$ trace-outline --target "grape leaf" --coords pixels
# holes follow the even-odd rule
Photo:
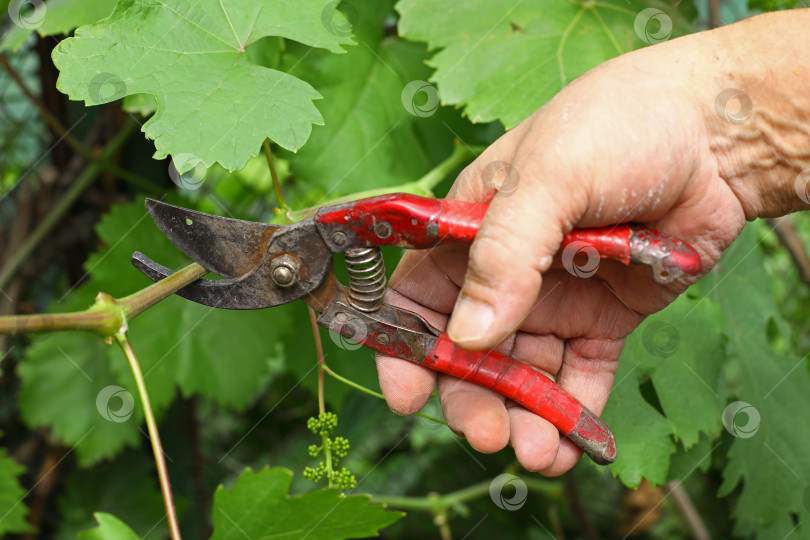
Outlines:
[[[220,405],[240,409],[246,406],[283,366],[283,355],[279,340],[291,325],[286,306],[270,310],[232,311],[210,308],[173,296],[151,308],[130,323],[130,338],[142,368],[153,407],[160,413],[172,402],[178,386],[185,395],[199,394],[210,398]],[[127,364],[117,346],[108,346],[96,335],[77,333],[61,333],[37,341],[29,350],[18,368],[22,382],[20,406],[24,417],[30,426],[49,426],[66,445],[75,445],[81,463],[87,464],[112,455],[139,440],[140,407],[136,406],[131,419],[121,422],[107,421],[97,407],[96,401],[101,390],[111,385],[120,386],[132,394],[137,405],[136,385]],[[88,259],[86,267],[91,279],[56,306],[62,311],[84,309],[99,290],[120,298],[148,285],[149,281],[128,262],[132,251],[141,250],[168,266],[178,268],[186,264],[180,254],[162,234],[148,216],[141,200],[114,208],[97,227],[100,238],[108,246]],[[78,409],[77,414],[65,415],[64,410]]]
[[[715,436],[721,429],[722,398],[718,390],[722,365],[725,357],[721,332],[723,318],[718,306],[704,299],[700,300],[683,295],[666,309],[648,318],[628,339],[621,357],[615,383],[603,417],[613,429],[617,446],[617,459],[610,470],[627,485],[635,487],[646,477],[653,485],[667,482],[670,457],[676,450],[673,439],[682,441],[686,451],[698,442],[700,432]],[[656,406],[649,403],[639,386],[650,379],[657,402]]]
[[[646,478],[654,485],[663,483],[666,479],[670,456],[676,449],[671,437],[673,430],[672,426],[655,408],[645,401],[639,389],[636,372],[641,371],[639,362],[632,361],[633,356],[628,353],[623,353],[616,376],[616,383],[601,417],[611,426],[615,438],[617,450],[617,459],[610,467],[613,474],[619,477],[624,484],[631,487],[638,487],[642,479]],[[631,342],[624,349],[630,349]]]
[[[324,103],[318,107],[324,116],[325,127],[315,131],[309,141],[291,160],[294,175],[322,188],[322,193],[331,198],[371,188],[397,185],[416,180],[430,168],[433,159],[416,129],[419,124],[430,125],[432,130],[444,135],[443,147],[448,154],[452,147],[453,135],[429,110],[422,116],[417,116],[408,111],[402,102],[402,92],[411,81],[427,79],[430,71],[424,64],[427,55],[423,46],[383,35],[384,21],[393,10],[391,1],[367,0],[352,2],[349,15],[356,14],[353,37],[360,42],[344,55],[334,55],[322,51],[302,48],[285,57],[288,73],[311,82],[324,95]]]
[[[116,516],[127,523],[130,528],[144,537],[150,532],[160,537],[165,527],[165,511],[162,499],[155,477],[155,464],[148,452],[131,451],[122,453],[119,457],[91,468],[74,468],[64,480],[64,487],[57,501],[60,518],[57,540],[74,540],[79,532],[94,527],[93,512],[105,512]],[[172,476],[176,502],[178,478]],[[164,448],[166,443],[164,434]]]
[[[689,25],[671,6],[650,2],[609,0],[602,2],[555,0],[524,2],[509,0],[477,0],[449,5],[442,0],[402,0],[396,5],[401,17],[398,28],[401,35],[411,40],[427,42],[430,49],[442,49],[428,63],[437,69],[431,80],[437,82],[440,96],[445,103],[464,106],[466,114],[475,122],[500,120],[508,129],[523,120],[552,97],[569,82],[600,63],[645,44],[636,33],[636,28],[649,44],[691,31]],[[659,11],[641,13],[645,8]]]
[[[21,533],[35,531],[34,527],[26,520],[28,509],[23,501],[26,494],[16,478],[25,472],[25,468],[17,463],[9,456],[4,448],[0,448],[0,536],[9,533]]]
[[[99,524],[99,526],[93,529],[79,533],[78,537],[82,540],[138,540],[139,538],[126,524],[111,514],[98,512],[93,515]]]
[[[134,383],[123,382],[111,372],[111,362],[125,362],[119,350],[115,356],[113,347],[106,345],[100,336],[75,332],[64,332],[37,338],[26,351],[25,357],[16,370],[22,382],[18,406],[23,418],[30,427],[46,426],[50,428],[54,436],[76,451],[80,464],[87,465],[113,455],[126,445],[135,445],[141,437],[137,427],[142,417]],[[121,387],[117,401],[102,397],[100,409],[97,404],[100,394],[105,388]],[[133,402],[122,402],[127,393],[133,398]],[[110,411],[121,411],[111,416]]]
[[[720,494],[727,494],[742,484],[738,503],[734,513],[737,521],[735,530],[739,534],[781,538],[795,531],[792,516],[800,516],[805,522],[809,512],[810,465],[805,451],[810,444],[810,433],[797,425],[801,412],[810,409],[810,379],[805,358],[784,356],[774,351],[768,341],[766,331],[769,322],[781,320],[773,299],[771,284],[750,224],[726,253],[717,270],[705,278],[702,286],[707,295],[721,305],[726,321],[724,331],[729,338],[728,349],[740,366],[741,386],[739,393],[726,410],[727,430],[737,435],[731,446]]]
[[[113,11],[117,0],[50,0],[46,3],[38,2],[33,4],[29,2],[18,2],[14,5],[20,7],[18,17],[26,21],[26,25],[13,25],[0,41],[0,52],[10,50],[17,50],[24,42],[31,33],[36,32],[42,36],[46,36],[69,33],[79,26],[94,23],[109,15]]]
[[[214,532],[212,539],[219,540],[250,538],[297,539],[305,537],[314,540],[333,540],[377,536],[379,530],[399,520],[405,514],[385,510],[383,506],[369,505],[370,496],[364,495],[342,496],[338,490],[330,489],[317,490],[303,495],[291,497],[287,495],[292,477],[291,471],[279,468],[265,468],[256,473],[248,469],[243,472],[230,492],[220,485],[215,494],[213,514]]]
[[[257,155],[262,141],[268,137],[284,148],[297,151],[309,137],[312,124],[322,124],[322,117],[312,102],[320,96],[308,83],[284,73],[255,65],[244,52],[248,45],[266,36],[278,36],[342,53],[341,44],[352,43],[348,38],[329,30],[322,20],[334,10],[335,3],[324,0],[300,0],[293,5],[281,0],[258,3],[247,0],[233,0],[216,3],[190,0],[120,0],[111,16],[96,24],[78,28],[74,37],[63,41],[54,49],[53,60],[60,72],[57,87],[72,98],[91,105],[109,102],[131,94],[152,94],[157,102],[156,114],[142,127],[147,136],[155,140],[157,160],[172,153],[179,173],[186,172],[201,161],[208,167],[217,162],[230,170],[240,170],[251,156]]]

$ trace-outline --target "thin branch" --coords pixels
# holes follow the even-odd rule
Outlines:
[[[165,460],[155,418],[152,409],[142,372],[138,360],[125,332],[119,332],[115,337],[126,357],[134,376],[143,407],[158,474],[172,540],[181,540],[181,535],[174,505],[172,493]]]
[[[384,395],[340,375],[333,370],[324,362],[323,367],[323,371],[335,379],[353,388],[378,399],[385,400]],[[439,424],[446,425],[446,422],[442,420],[420,412],[416,412],[415,415]],[[433,393],[430,397],[434,397]]]
[[[142,290],[119,300],[114,299],[103,293],[99,293],[93,306],[82,312],[29,315],[25,316],[0,316],[0,334],[28,333],[73,330],[85,330],[108,336],[118,333],[131,320],[148,308],[205,275],[207,271],[198,264],[194,263],[185,268]]]
[[[566,475],[564,481],[565,491],[571,507],[572,512],[575,517],[584,536],[588,540],[599,540],[599,536],[587,516],[578,492],[576,481],[572,475]]]
[[[311,323],[316,348],[318,371],[318,396],[319,414],[325,414],[324,372],[325,360],[319,329],[317,325],[315,312],[311,307],[307,307]],[[334,484],[334,480],[332,456],[330,442],[327,434],[322,432],[321,437],[326,469],[325,473],[330,489]]]
[[[364,198],[393,193],[405,193],[429,197],[433,197],[433,190],[448,174],[472,161],[483,149],[483,147],[469,147],[457,144],[449,157],[419,179],[415,181],[391,187],[379,188],[363,191],[347,196],[337,198],[327,201],[322,204],[299,211],[290,211],[291,221],[299,221],[314,216],[324,204],[336,205]]]
[[[452,506],[489,495],[491,480],[487,480],[444,495],[432,494],[422,497],[387,495],[371,495],[371,502],[401,509],[427,511],[434,513],[444,508],[451,508]],[[546,496],[551,499],[558,500],[562,498],[563,492],[561,482],[554,480],[545,480],[524,476],[517,477],[526,484],[528,490]]]
[[[482,146],[475,146],[471,147],[466,145],[456,143],[450,156],[445,160],[418,180],[415,183],[426,190],[431,191],[435,189],[438,184],[452,172],[456,169],[469,163],[472,161],[486,149]]]
[[[709,0],[709,24],[711,29],[716,28],[722,25],[721,14],[721,4],[720,0]]]
[[[434,524],[438,527],[440,534],[442,540],[452,540],[452,532],[449,523],[449,513],[447,509],[443,508],[438,514],[434,515]]]
[[[683,516],[695,540],[711,540],[711,536],[706,526],[687,491],[684,489],[679,481],[673,481],[667,484],[670,489],[669,493]]]
[[[134,130],[135,122],[129,121],[124,125],[116,136],[106,147],[99,160],[89,162],[67,191],[38,225],[20,248],[0,270],[0,289],[3,289],[14,276],[43,240],[45,240],[63,216],[87,188],[91,185],[103,168],[102,162],[106,160],[119,151]]]
[[[323,371],[325,372],[335,379],[353,388],[376,398],[383,400],[386,398],[383,395],[340,375],[331,369],[325,362],[322,366]]]
[[[291,209],[288,204],[281,188],[279,180],[275,168],[271,148],[269,143],[269,139],[265,139],[263,143],[263,148],[271,175],[274,192],[280,208],[285,215],[289,216]]]
[[[799,272],[800,276],[804,283],[810,287],[810,257],[803,242],[798,234],[794,220],[789,216],[783,216],[783,217],[768,219],[768,223],[790,255]]]
[[[156,185],[148,179],[119,167],[110,161],[108,156],[99,156],[73,136],[58,119],[54,116],[25,83],[3,54],[0,54],[0,64],[8,73],[26,97],[35,107],[43,119],[57,135],[77,153],[89,162],[98,162],[103,169],[117,176],[123,180],[151,193],[155,193],[159,191]]]
[[[316,348],[318,372],[318,398],[319,412],[324,414],[325,410],[324,383],[325,359],[319,330],[317,325],[315,312],[311,307],[307,307],[312,327]]]
[[[192,263],[184,268],[151,285],[146,288],[121,299],[117,301],[124,309],[128,320],[132,319],[153,305],[207,274],[208,270],[196,263]]]
[[[43,119],[51,128],[54,132],[58,135],[75,151],[86,159],[93,160],[92,152],[83,146],[81,142],[68,132],[56,116],[52,114],[32,91],[28,87],[16,71],[10,64],[4,54],[0,54],[0,64],[6,71],[22,92],[35,107]]]

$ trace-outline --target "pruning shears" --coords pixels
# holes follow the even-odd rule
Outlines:
[[[200,279],[178,291],[178,295],[204,305],[226,309],[262,309],[301,299],[320,314],[316,323],[376,351],[488,387],[551,422],[563,435],[574,441],[595,463],[610,464],[617,457],[614,438],[607,424],[541,372],[515,359],[495,351],[468,351],[459,347],[443,332],[431,326],[419,315],[385,303],[386,277],[380,246],[394,246],[410,249],[425,249],[444,244],[473,242],[488,205],[448,199],[433,199],[404,194],[389,194],[321,208],[314,217],[286,226],[244,221],[206,214],[148,199],[145,206],[161,231],[186,255],[223,279]],[[654,279],[661,283],[670,283],[681,276],[698,274],[701,269],[700,256],[691,246],[672,236],[636,225],[626,224],[606,228],[574,230],[565,236],[563,247],[579,241],[593,248],[602,258],[652,266]],[[132,257],[133,265],[156,282],[174,272],[136,251]],[[347,287],[337,281],[333,269],[333,255],[343,252],[350,282]]]

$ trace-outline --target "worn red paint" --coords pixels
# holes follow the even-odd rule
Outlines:
[[[491,389],[500,394],[515,401],[530,411],[547,420],[563,434],[573,439],[596,463],[605,464],[613,462],[616,456],[615,442],[608,426],[576,399],[542,373],[519,361],[496,351],[470,351],[460,348],[445,333],[441,333],[436,340],[435,345],[421,365]]]
[[[347,247],[376,245],[380,246],[391,245],[407,248],[422,249],[450,243],[469,243],[473,241],[488,208],[486,204],[448,199],[434,199],[405,194],[389,194],[322,209],[315,219],[321,225],[343,227],[350,231],[353,242]],[[562,249],[574,242],[582,242],[594,248],[600,257],[617,260],[625,264],[636,263],[650,264],[650,260],[658,261],[663,269],[676,270],[687,275],[697,275],[701,269],[700,255],[688,244],[667,234],[637,225],[622,224],[610,227],[574,230],[563,236]]]

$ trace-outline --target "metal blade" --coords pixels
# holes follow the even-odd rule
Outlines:
[[[271,237],[281,227],[277,226],[222,217],[203,213],[172,205],[151,199],[146,199],[146,208],[157,225],[167,238],[185,254],[200,265],[224,277],[233,278],[244,276],[256,268],[262,260]]]
[[[256,277],[250,278],[253,274],[248,274],[247,276],[227,279],[200,279],[179,290],[175,294],[200,304],[223,309],[259,309],[273,306],[278,304],[260,294],[256,294],[255,284],[247,281],[256,281]],[[145,275],[156,282],[174,273],[174,271],[156,262],[140,252],[134,252],[131,258],[132,264]]]
[[[273,286],[268,275],[259,267],[256,271],[242,277],[225,279],[200,279],[179,290],[175,294],[200,304],[223,309],[242,310],[267,308],[289,302],[293,299],[303,297],[304,301],[318,311],[323,311],[326,307],[342,289],[331,271],[331,259],[327,259],[323,271],[323,280],[312,291],[305,289],[300,294],[290,290],[291,297],[287,291]],[[131,258],[132,264],[145,275],[156,282],[171,275],[174,271],[156,262],[140,252],[134,252]]]

